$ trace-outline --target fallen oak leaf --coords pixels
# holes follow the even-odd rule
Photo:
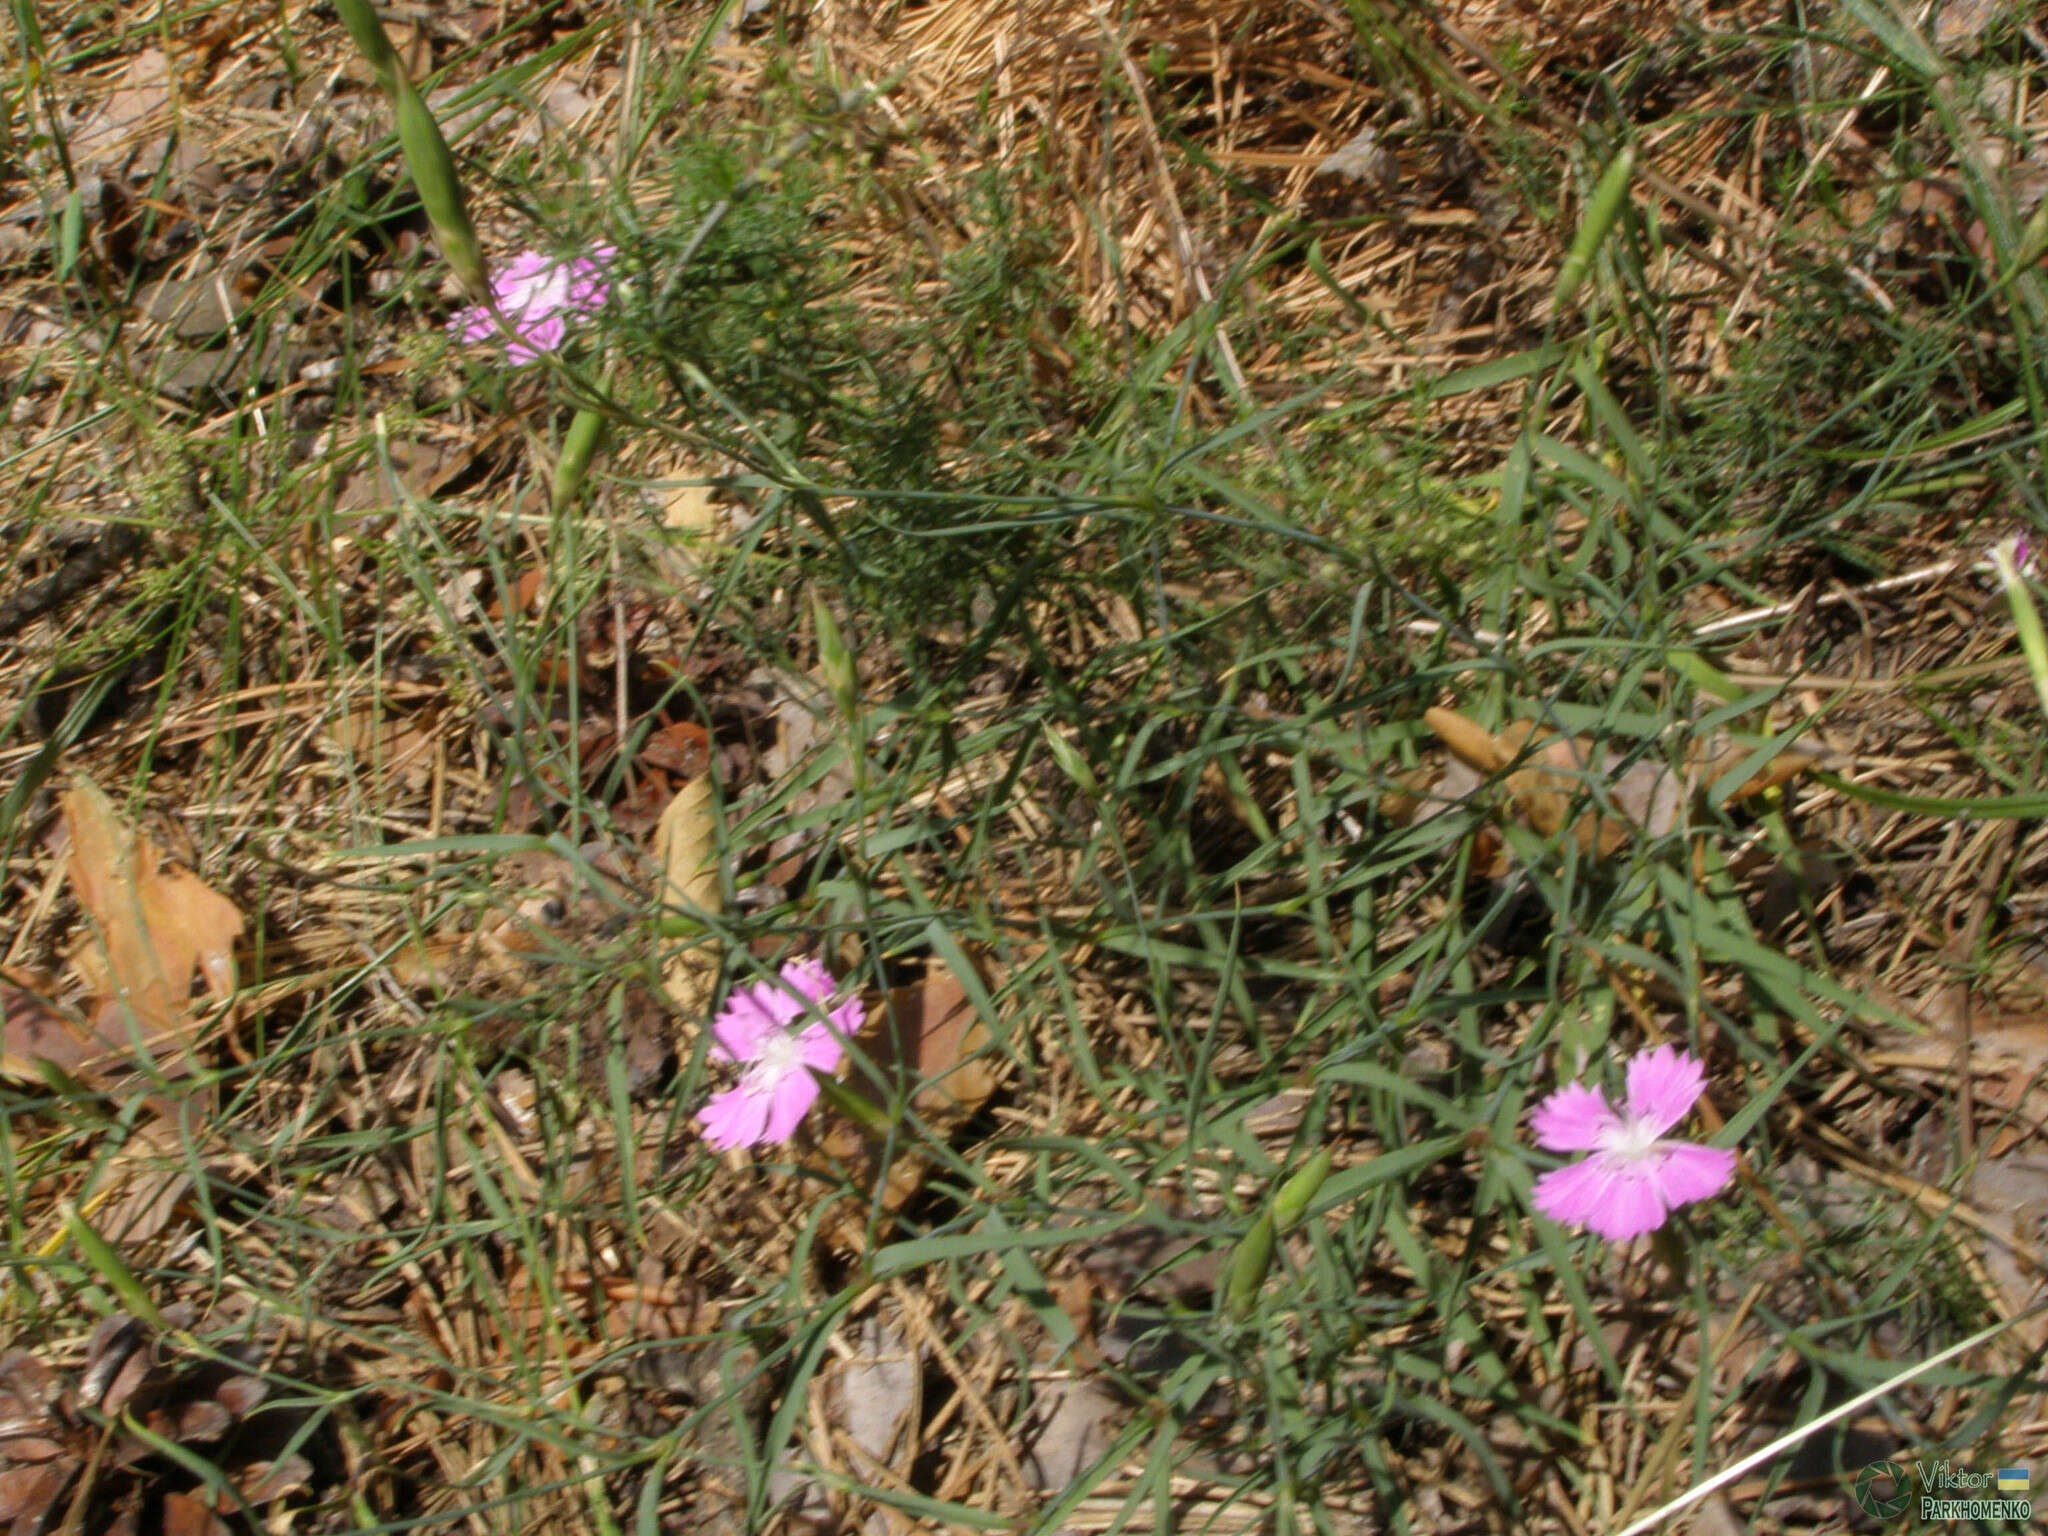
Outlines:
[[[216,1003],[230,1003],[237,987],[233,945],[244,929],[239,909],[189,871],[165,868],[153,842],[126,826],[106,796],[83,776],[63,798],[61,812],[72,843],[66,872],[92,929],[91,937],[73,950],[72,961],[96,1001],[89,1023],[75,1025],[50,1006],[23,1007],[19,997],[9,997],[8,1056],[21,1055],[33,1077],[46,1077],[38,1061],[105,1092],[114,1090],[138,1055],[151,1058],[164,1077],[183,1073],[195,1023],[194,979]],[[115,1199],[107,1218],[122,1241],[139,1241],[167,1224],[192,1185],[182,1152],[181,1106],[164,1092],[149,1092],[143,1098],[152,1113],[113,1157],[103,1189]],[[204,1114],[210,1090],[182,1108]]]
[[[125,826],[104,793],[83,776],[63,798],[63,819],[72,843],[67,875],[92,924],[96,941],[73,952],[73,962],[101,1000],[93,1023],[106,1041],[135,1043],[151,1053],[183,1038],[192,1021],[192,981],[197,974],[214,1001],[228,1003],[236,988],[233,945],[244,929],[240,910],[189,871],[164,869],[153,842]],[[129,1018],[140,1028],[139,1040],[130,1041]]]

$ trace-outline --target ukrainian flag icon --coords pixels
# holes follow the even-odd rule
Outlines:
[[[1997,1489],[2000,1494],[2027,1494],[2030,1487],[2030,1472],[2023,1468],[2000,1468],[1997,1473]]]

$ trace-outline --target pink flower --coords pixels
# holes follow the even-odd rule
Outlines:
[[[860,1024],[862,1009],[857,996],[826,1010],[835,983],[823,965],[813,959],[784,964],[779,980],[754,982],[733,993],[713,1023],[713,1056],[743,1066],[738,1085],[709,1099],[699,1115],[707,1142],[717,1150],[787,1139],[820,1093],[811,1071],[833,1072],[844,1058],[844,1042]],[[811,1021],[800,1030],[794,1027],[807,1018]]]
[[[447,328],[465,343],[494,339],[509,330],[505,353],[513,364],[524,364],[563,345],[568,318],[585,316],[605,304],[611,288],[604,276],[616,254],[614,246],[594,246],[587,256],[559,261],[535,252],[524,252],[504,264],[492,279],[490,302],[463,309],[452,318]]]
[[[1578,1082],[1556,1091],[1535,1109],[1531,1122],[1537,1144],[1550,1151],[1590,1151],[1593,1155],[1577,1163],[1543,1174],[1535,1183],[1534,1200],[1537,1210],[1554,1220],[1583,1225],[1610,1241],[1623,1242],[1661,1227],[1673,1208],[1718,1194],[1732,1179],[1736,1160],[1733,1151],[1664,1139],[1664,1134],[1685,1117],[1704,1089],[1704,1067],[1699,1060],[1668,1045],[1636,1055],[1629,1063],[1626,1107],[1618,1112],[1600,1091]]]

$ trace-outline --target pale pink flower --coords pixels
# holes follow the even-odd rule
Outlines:
[[[712,1056],[743,1067],[737,1086],[709,1098],[699,1115],[707,1142],[717,1150],[788,1139],[820,1092],[812,1071],[835,1072],[845,1055],[845,1042],[860,1025],[862,1009],[857,996],[826,1009],[835,984],[824,966],[813,959],[784,964],[779,979],[753,982],[733,993],[713,1023]]]
[[[592,313],[606,302],[611,286],[605,275],[617,252],[611,245],[598,245],[583,257],[560,260],[530,251],[511,258],[492,276],[490,301],[459,311],[447,326],[461,342],[479,342],[504,336],[508,361],[522,365],[560,347],[566,337],[568,320]]]
[[[1660,1228],[1674,1207],[1711,1197],[1731,1182],[1736,1162],[1734,1151],[1664,1139],[1664,1134],[1685,1117],[1704,1089],[1704,1067],[1699,1060],[1668,1045],[1637,1054],[1628,1065],[1626,1106],[1618,1111],[1602,1092],[1578,1082],[1557,1090],[1535,1109],[1531,1123],[1537,1144],[1549,1151],[1590,1151],[1592,1155],[1577,1163],[1543,1174],[1535,1183],[1534,1202],[1538,1211],[1554,1220],[1582,1225],[1610,1241],[1625,1241]]]

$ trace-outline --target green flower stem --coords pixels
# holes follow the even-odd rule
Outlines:
[[[435,118],[405,72],[368,0],[335,0],[336,8],[360,52],[370,64],[393,103],[398,138],[413,183],[451,269],[477,299],[489,296],[488,270],[466,204],[453,156]]]

